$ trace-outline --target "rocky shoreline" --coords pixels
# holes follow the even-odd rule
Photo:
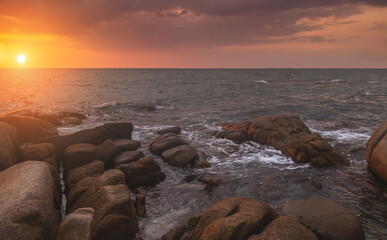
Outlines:
[[[132,139],[133,125],[129,122],[111,123],[67,135],[58,135],[57,126],[79,125],[87,116],[74,112],[64,112],[56,113],[26,110],[0,114],[0,132],[2,137],[0,141],[0,198],[3,203],[0,209],[0,239],[141,239],[140,229],[138,220],[146,215],[146,199],[144,193],[165,179],[166,175],[153,157],[146,157],[143,152],[138,150],[142,143]],[[273,208],[266,203],[246,197],[236,197],[222,200],[211,207],[201,215],[192,217],[186,225],[182,225],[170,230],[162,239],[361,239],[365,239],[364,231],[357,217],[338,203],[326,198],[293,200]],[[252,141],[274,147],[297,163],[309,162],[316,167],[344,167],[349,165],[349,161],[318,134],[312,133],[300,119],[292,116],[265,116],[239,124],[221,124],[226,130],[215,133],[215,137],[229,139],[238,144],[248,141]],[[204,152],[196,148],[180,136],[181,128],[173,127],[159,130],[158,136],[149,142],[148,148],[151,153],[160,157],[168,165],[185,169],[211,167]],[[367,179],[363,181],[356,179],[362,187],[368,188],[386,198],[387,160],[387,126],[385,121],[372,135],[367,145],[367,160],[370,170],[378,177],[377,184]],[[216,178],[204,177],[198,180],[206,184],[207,192],[220,184]],[[61,217],[61,194],[66,196],[66,213]],[[197,177],[187,175],[186,181]],[[317,189],[320,184],[315,183]]]

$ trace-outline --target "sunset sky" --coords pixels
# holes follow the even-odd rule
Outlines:
[[[0,0],[0,68],[17,67],[82,68],[86,67],[171,68],[280,68],[284,67],[297,68],[311,67],[322,68],[348,67],[353,68],[387,68],[387,0]],[[24,54],[28,60],[22,64],[17,62],[18,54]]]

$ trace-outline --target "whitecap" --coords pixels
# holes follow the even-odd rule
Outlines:
[[[258,80],[254,82],[258,83],[267,84],[268,82],[264,80]]]

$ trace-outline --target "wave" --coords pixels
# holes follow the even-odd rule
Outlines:
[[[343,79],[334,79],[330,80],[318,81],[318,83],[334,83],[346,81]]]
[[[267,84],[268,82],[264,80],[257,80],[253,82],[260,83]]]

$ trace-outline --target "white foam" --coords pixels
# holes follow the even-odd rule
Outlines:
[[[267,84],[268,82],[264,80],[258,80],[254,82],[259,83]]]
[[[315,129],[311,129],[312,131],[317,132],[324,137],[327,137],[332,138],[340,142],[349,142],[358,141],[363,143],[367,142],[371,134],[369,129],[361,128],[359,129],[341,129],[330,131],[319,131]]]

